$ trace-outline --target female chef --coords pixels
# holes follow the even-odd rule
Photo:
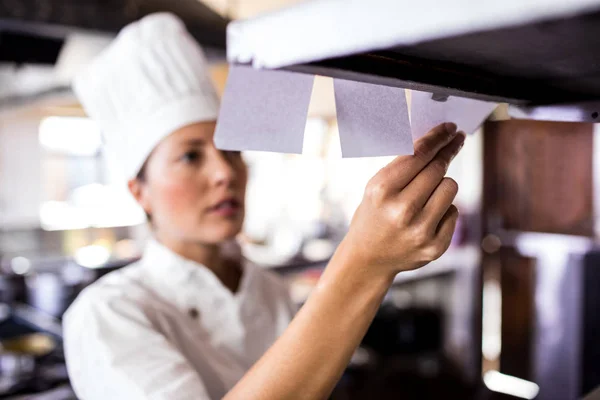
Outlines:
[[[452,202],[457,192],[456,182],[444,177],[449,163],[463,145],[464,137],[452,123],[438,126],[415,144],[415,156],[398,157],[371,179],[347,235],[327,267],[311,297],[293,319],[295,311],[284,285],[273,274],[234,257],[226,249],[242,228],[247,170],[239,153],[218,151],[212,143],[219,103],[209,79],[205,57],[180,20],[169,14],[155,14],[125,28],[111,45],[75,80],[74,88],[86,111],[103,129],[107,150],[120,159],[131,193],[148,215],[152,236],[140,261],[110,274],[84,290],[64,316],[65,349],[68,368],[76,394],[84,400],[147,399],[322,399],[328,396],[363,337],[396,273],[417,268],[440,256],[449,246],[458,213]]]

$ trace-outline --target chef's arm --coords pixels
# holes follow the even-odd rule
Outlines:
[[[458,189],[455,181],[444,177],[451,161],[461,148],[465,138],[452,123],[436,127],[415,144],[415,155],[398,157],[373,177],[367,186],[363,200],[354,217],[347,235],[327,267],[312,294],[285,332],[226,396],[225,400],[258,399],[280,400],[293,399],[326,399],[339,379],[373,319],[384,296],[397,273],[422,267],[443,254],[448,247],[455,227],[458,211],[452,204]]]

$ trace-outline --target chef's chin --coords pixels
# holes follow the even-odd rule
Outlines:
[[[243,225],[243,217],[232,219],[225,219],[220,221],[216,221],[208,226],[203,228],[201,234],[206,242],[217,244],[233,239],[241,232]]]

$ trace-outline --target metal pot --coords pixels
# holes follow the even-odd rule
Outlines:
[[[17,302],[21,302],[25,301],[26,297],[26,290],[25,277],[21,275],[9,274],[0,274],[0,302],[8,304],[13,304]]]
[[[0,372],[3,377],[16,379],[30,376],[34,373],[36,364],[36,359],[43,357],[51,353],[57,347],[57,342],[52,336],[40,333],[34,333],[23,335],[0,341]]]
[[[65,284],[60,274],[52,272],[44,272],[40,273],[35,273],[31,274],[26,277],[27,303],[37,309],[57,318],[61,317],[63,313],[69,305],[69,289]]]

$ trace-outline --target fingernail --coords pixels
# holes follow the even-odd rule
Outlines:
[[[454,136],[456,134],[457,130],[457,125],[453,123],[445,123],[444,125],[447,132],[450,136]]]
[[[459,149],[460,148],[464,145],[466,138],[466,134],[464,132],[460,131],[459,130],[458,135],[460,138],[458,140],[460,143]]]
[[[458,144],[454,153],[452,157],[452,160],[460,152],[464,145],[466,137],[466,136],[463,131],[457,133],[458,137],[455,139],[454,140],[459,143]]]

